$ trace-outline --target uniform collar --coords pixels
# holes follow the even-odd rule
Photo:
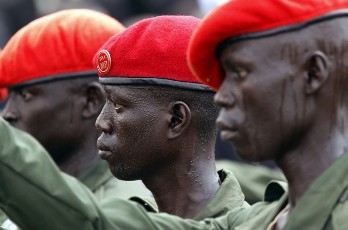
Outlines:
[[[290,214],[287,223],[284,228],[284,230],[293,229],[300,229],[306,226],[310,223],[311,229],[324,229],[337,203],[340,202],[342,194],[344,196],[348,186],[348,153],[345,153],[338,159],[321,175],[313,182],[298,202]]]
[[[106,162],[101,160],[99,160],[94,164],[78,178],[83,184],[84,184],[93,192],[99,188],[101,186],[110,180],[113,176],[109,170],[109,169]]]
[[[218,171],[218,174],[222,183],[214,196],[204,209],[193,219],[198,220],[202,220],[205,218],[216,217],[221,216],[225,214],[229,211],[236,208],[244,206],[249,206],[245,201],[245,197],[237,180],[233,173],[227,170],[223,169]]]
[[[210,202],[204,208],[194,219],[197,220],[202,220],[208,218],[222,216],[232,209],[240,207],[244,207],[249,206],[244,200],[245,198],[242,192],[238,182],[235,177],[233,173],[227,170],[222,169],[218,171],[218,174],[222,183],[221,184],[218,190]],[[152,212],[157,212],[157,207],[152,203],[142,197],[131,197],[130,200],[134,201],[139,204],[143,206],[147,211]]]

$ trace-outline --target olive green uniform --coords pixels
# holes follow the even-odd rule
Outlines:
[[[241,190],[237,180],[232,172],[223,169],[218,171],[219,179],[220,177],[221,184],[218,190],[214,196],[204,208],[196,215],[195,220],[202,220],[206,218],[223,216],[229,211],[239,207],[249,207],[250,205],[244,201],[245,197]],[[131,200],[135,201],[143,206],[147,210],[152,212],[156,212],[156,208],[153,208],[151,204],[144,200],[138,197],[132,197]]]
[[[253,165],[240,162],[236,162],[228,160],[217,160],[216,165],[217,169],[226,169],[230,171],[234,174],[242,189],[243,194],[245,195],[245,199],[249,204],[253,204],[257,202],[262,201],[264,197],[264,193],[267,185],[271,180],[286,181],[285,177],[281,171],[277,169],[270,169],[264,166],[258,165]]]
[[[3,185],[0,190],[0,206],[17,225],[24,229],[53,229],[85,229],[157,229],[186,229],[194,226],[204,229],[208,227],[204,222],[200,223],[193,220],[186,220],[163,213],[157,214],[148,212],[140,205],[134,202],[118,199],[109,199],[105,202],[98,202],[89,189],[75,178],[61,172],[38,142],[29,135],[8,125],[1,117],[0,120],[0,180]],[[226,179],[224,183],[233,185],[233,190],[220,189],[214,202],[222,203],[219,197],[226,193],[233,196],[229,198],[236,202],[236,206],[245,206],[244,197],[235,179],[230,175],[232,180]],[[213,202],[199,215],[218,215],[225,212],[224,208],[211,207]]]
[[[124,199],[128,199],[133,196],[137,196],[152,197],[150,191],[146,189],[145,185],[140,181],[124,181],[116,179],[111,173],[106,162],[101,160],[99,161],[79,177],[78,179],[89,188],[96,197],[97,201],[101,201],[110,197],[116,197]]]
[[[4,228],[1,228],[3,223],[6,223],[4,222],[8,219],[5,213],[1,210],[0,211],[0,229],[2,229]]]
[[[116,179],[111,173],[106,162],[99,160],[97,162],[78,178],[78,179],[90,189],[98,202],[105,200],[111,197],[116,197],[124,199],[127,199],[133,196],[148,197],[148,199],[153,199],[151,194],[142,183],[141,181],[124,181]],[[0,210],[0,228],[5,223],[6,226],[11,225],[5,213]],[[32,194],[33,196],[36,194]]]
[[[309,188],[300,199],[289,215],[287,222],[282,230],[299,229],[309,229],[318,230],[323,229],[327,230],[348,229],[348,153],[346,153],[335,162],[320,176],[311,184]],[[263,229],[267,229],[268,225],[272,222],[279,212],[287,205],[288,195],[283,189],[283,192],[272,183],[266,189],[265,200],[273,203],[263,202],[252,206],[248,209],[238,211],[237,209],[228,214],[235,217],[229,220],[236,225],[240,224],[235,230]]]
[[[229,211],[239,207],[249,207],[249,204],[244,201],[245,197],[241,190],[240,186],[233,173],[227,170],[219,170],[218,173],[220,178],[221,184],[218,190],[214,196],[208,204],[204,208],[201,212],[196,215],[195,220],[202,220],[206,218],[214,217],[214,218],[225,215]]]
[[[124,199],[127,199],[134,195],[141,196],[144,200],[146,197],[149,201],[153,200],[151,193],[144,186],[141,181],[124,181],[116,179],[111,173],[105,161],[98,161],[88,170],[77,179],[87,186],[93,193],[97,201],[100,202],[105,199],[112,197],[116,197]],[[10,222],[5,214],[0,209],[0,225],[5,229],[13,229],[13,223]],[[12,227],[5,227],[10,226]]]
[[[273,182],[267,188],[265,201],[249,207],[236,208],[225,215],[214,219],[209,218],[202,221],[188,220],[162,213],[157,214],[148,212],[140,205],[133,202],[119,199],[110,199],[106,202],[97,203],[92,193],[76,179],[60,172],[42,147],[32,138],[28,135],[11,127],[0,118],[0,180],[2,184],[0,191],[0,205],[15,222],[21,227],[38,230],[42,229],[59,230],[82,229],[86,230],[93,229],[183,229],[235,229],[257,229],[265,229],[286,203],[287,195],[280,186],[274,186]],[[347,200],[348,178],[348,154],[346,154],[336,162],[321,176],[317,179],[306,193],[290,215],[285,229],[344,229],[348,224]],[[42,206],[42,208],[33,209],[34,206]],[[31,197],[30,194],[38,194]],[[55,181],[50,180],[55,177]]]

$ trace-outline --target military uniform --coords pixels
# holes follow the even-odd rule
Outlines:
[[[212,199],[204,208],[194,219],[197,220],[202,220],[206,218],[214,217],[218,217],[224,215],[229,211],[234,209],[238,207],[249,207],[249,204],[244,201],[244,196],[238,183],[233,173],[227,170],[219,170],[218,172],[221,182],[222,182],[218,190]]]
[[[2,226],[4,228],[2,225],[3,224],[8,224],[6,223],[5,223],[8,219],[5,213],[1,210],[0,211],[0,230]]]
[[[229,211],[239,207],[249,207],[250,205],[244,201],[244,195],[241,190],[237,180],[233,173],[227,170],[222,169],[218,171],[219,179],[220,177],[221,184],[218,190],[214,196],[204,208],[196,215],[195,220],[202,220],[206,218],[213,218],[225,215]],[[145,209],[152,212],[156,212],[156,208],[152,206],[152,204],[138,197],[132,197],[131,200],[135,201],[144,206]]]
[[[152,197],[152,194],[146,188],[141,181],[124,181],[116,179],[111,173],[106,162],[101,160],[100,160],[78,178],[81,182],[87,186],[93,193],[98,201],[101,201],[108,198],[112,197],[116,197],[124,199],[128,199],[133,196],[137,196]]]
[[[160,229],[187,229],[187,227],[196,226],[204,229],[210,225],[193,221],[187,221],[177,217],[162,213],[158,214],[148,212],[142,206],[132,202],[119,199],[109,199],[105,202],[98,203],[92,193],[81,183],[75,178],[61,172],[38,142],[29,135],[12,127],[0,118],[0,163],[0,180],[4,186],[0,190],[0,205],[17,225],[24,229],[62,229],[62,224],[64,229],[152,229],[156,226]],[[222,172],[220,176],[226,176],[224,181],[226,188],[233,187],[233,189],[219,189],[215,197],[209,204],[196,218],[200,219],[208,216],[216,217],[225,213],[235,205],[245,207],[244,197],[232,173]],[[232,204],[230,208],[226,204],[229,198]],[[226,195],[226,200],[219,198]],[[33,205],[38,208],[32,209]]]
[[[338,152],[345,146],[335,139],[337,133],[346,141],[345,123],[346,106],[338,105],[341,99],[328,97],[327,101],[333,100],[334,106],[330,107],[333,122],[323,119],[331,127],[327,130],[313,121],[311,125],[302,121],[317,120],[322,114],[318,105],[314,116],[309,119],[306,115],[311,107],[305,97],[298,97],[298,91],[293,91],[295,107],[286,102],[289,98],[286,87],[302,89],[302,85],[290,85],[301,78],[299,69],[303,70],[304,59],[309,62],[309,53],[323,53],[323,57],[339,56],[332,50],[341,49],[336,45],[345,43],[346,36],[340,34],[337,40],[328,39],[326,25],[321,28],[319,26],[312,31],[307,27],[340,17],[347,19],[348,1],[293,0],[289,1],[263,0],[261,5],[253,1],[233,0],[218,7],[202,20],[202,22],[191,38],[187,54],[189,66],[195,75],[207,85],[218,91],[215,100],[222,108],[219,121],[227,132],[231,131],[235,134],[228,134],[224,137],[235,141],[236,147],[241,147],[241,151],[247,159],[278,159],[279,164],[287,167],[296,177],[295,165],[307,166],[311,170],[309,161],[313,159],[322,161],[335,159],[336,151],[331,154],[323,150],[326,155],[316,153],[321,148],[331,148]],[[348,229],[348,215],[346,197],[348,173],[347,153],[345,153],[311,183],[289,214],[284,229]],[[229,213],[225,221],[229,223],[228,227],[239,230],[248,229],[272,229],[271,223],[282,213],[286,213],[288,196],[285,192],[274,194],[275,187],[272,182],[267,188],[265,202],[257,203],[249,208],[236,210]],[[325,66],[325,82],[334,81],[342,77],[346,81],[346,73],[337,70],[346,64],[343,56],[323,63],[330,63],[330,67]],[[275,110],[257,120],[257,113],[249,117],[251,111],[262,114],[262,109],[272,97],[281,97],[279,113],[281,118],[275,118]],[[279,63],[271,65],[264,64],[273,62],[276,58],[265,59],[261,54],[273,49],[270,42],[278,40],[277,47],[280,54]],[[265,76],[263,70],[282,75],[284,85],[273,84],[273,79]],[[311,139],[317,134],[327,136],[328,142],[324,142],[317,146],[315,140],[320,141],[319,138]],[[294,40],[299,41],[291,47],[287,42],[298,35],[308,35],[313,32],[316,36],[300,36]],[[291,125],[289,117],[283,118],[284,113],[296,113],[295,122]],[[337,93],[341,88],[337,87],[324,90],[328,95]],[[281,143],[272,142],[272,136],[281,135]],[[323,91],[306,91],[306,97],[311,94],[320,95]],[[262,150],[272,151],[273,147],[281,151],[265,154]],[[281,95],[273,92],[272,86],[282,90]],[[336,113],[342,115],[342,123],[336,121]],[[289,135],[285,130],[294,126],[295,131]],[[272,135],[263,139],[259,138],[264,132]],[[269,131],[278,125],[280,132]],[[256,40],[263,40],[265,47],[259,49],[261,42]],[[299,61],[293,62],[293,51]],[[263,80],[271,82],[264,85],[260,84]],[[243,138],[244,146],[237,144]],[[299,176],[295,179],[299,182],[303,179]],[[313,76],[322,75],[320,70]],[[300,43],[309,40],[303,47]],[[324,33],[315,34],[316,29]],[[337,141],[330,144],[331,139]],[[325,106],[322,111],[328,111]],[[286,37],[286,33],[293,33]],[[257,88],[262,90],[255,92]],[[259,101],[253,99],[259,97]],[[286,123],[287,127],[282,126]]]
[[[98,203],[88,189],[77,180],[72,177],[60,172],[46,152],[35,140],[25,133],[11,127],[0,118],[0,180],[2,184],[0,191],[0,205],[18,225],[30,229],[62,229],[62,223],[64,229],[199,229],[230,229],[234,227],[238,230],[247,229],[266,229],[273,219],[286,204],[287,200],[286,189],[277,183],[271,183],[267,188],[264,202],[257,203],[249,208],[245,207],[237,208],[223,216],[215,219],[208,218],[203,221],[186,220],[163,213],[157,214],[148,212],[143,207],[132,202],[118,199],[110,199],[106,202]],[[310,186],[289,216],[288,222],[284,229],[344,229],[348,224],[348,201],[347,197],[348,189],[348,154],[344,154]],[[32,206],[41,206],[45,208],[32,209]],[[41,176],[44,171],[46,176]],[[47,207],[53,208],[47,211]],[[55,178],[54,182],[50,178]]]
[[[140,196],[149,197],[146,199],[152,200],[151,194],[140,181],[122,181],[115,178],[113,176],[110,172],[107,165],[104,161],[99,161],[83,174],[81,175],[79,179],[82,183],[86,185],[89,190],[93,193],[97,202],[101,202],[103,201],[108,202],[108,199],[116,197],[119,198],[127,199],[135,195]],[[13,229],[14,225],[8,220],[6,215],[0,209],[0,227],[3,227],[5,229]],[[28,194],[28,196],[37,196],[35,199],[39,201],[40,199],[40,193],[35,193],[31,194]],[[54,182],[49,183],[55,187]],[[37,158],[37,162],[41,160],[41,158]]]
[[[334,163],[318,178],[310,185],[309,189],[305,192],[289,215],[283,230],[298,229],[323,229],[327,230],[342,229],[347,229],[348,225],[348,153],[346,153]],[[265,202],[261,202],[247,209],[241,210],[235,210],[228,215],[232,217],[230,220],[234,225],[236,230],[263,229],[267,229],[271,223],[282,210],[287,206],[288,200],[288,195],[287,190],[279,187],[279,183],[270,183],[267,187],[265,195]]]
[[[226,160],[217,160],[216,165],[217,169],[227,169],[230,171],[232,171],[241,187],[246,200],[249,204],[253,204],[257,202],[262,201],[264,197],[264,193],[266,189],[267,185],[271,180],[286,181],[285,177],[281,171],[276,169],[270,169],[263,166],[257,166],[244,163],[237,162]]]
[[[88,170],[78,178],[81,182],[87,186],[93,193],[97,201],[100,202],[109,198],[114,197],[125,199],[129,198],[136,195],[148,200],[150,203],[153,198],[151,194],[142,183],[141,181],[124,181],[116,179],[110,172],[107,165],[105,161],[98,161]],[[0,227],[3,227],[5,229],[14,229],[14,225],[7,217],[5,213],[0,210]],[[156,208],[156,206],[153,207]]]
[[[89,188],[93,193],[97,201],[100,202],[106,199],[113,197],[127,199],[133,196],[138,196],[142,198],[142,199],[146,199],[148,203],[153,202],[153,198],[151,193],[146,188],[141,181],[124,181],[116,179],[110,172],[107,165],[105,161],[99,161],[92,166],[92,167],[79,177],[79,180]],[[3,227],[5,229],[14,229],[14,225],[7,217],[5,213],[0,210],[0,227]],[[157,211],[157,206],[153,205],[151,206]]]

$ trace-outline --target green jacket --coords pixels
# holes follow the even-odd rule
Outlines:
[[[244,195],[241,190],[240,186],[233,173],[227,170],[220,170],[218,172],[221,182],[222,182],[218,190],[212,199],[204,208],[194,219],[197,220],[202,220],[206,218],[214,218],[222,216],[229,212],[229,211],[239,207],[249,207],[250,205],[244,201]]]
[[[163,213],[157,214],[148,212],[140,205],[130,201],[115,198],[111,198],[99,203],[89,189],[75,178],[61,172],[41,145],[29,135],[12,127],[0,117],[0,179],[1,183],[0,192],[0,208],[22,229],[49,230],[72,230],[81,229],[85,230],[94,229],[104,230],[113,229],[209,229],[218,223],[208,221],[200,222],[192,220],[186,220]]]
[[[6,215],[5,214],[1,209],[0,212],[0,227],[1,225],[1,224],[5,222],[7,219]]]
[[[257,202],[262,201],[264,197],[264,193],[267,185],[271,180],[286,181],[285,177],[281,171],[276,169],[270,169],[264,166],[258,165],[253,165],[240,162],[236,162],[228,160],[217,160],[216,165],[217,169],[226,169],[232,172],[235,176],[240,185],[245,196],[245,200],[250,204],[253,204]]]
[[[92,229],[104,230],[121,229],[198,229],[264,229],[284,205],[287,199],[286,193],[278,186],[268,186],[266,194],[266,201],[258,203],[250,207],[243,207],[232,210],[225,215],[217,218],[208,218],[201,221],[184,219],[163,213],[159,214],[148,212],[140,205],[133,202],[119,199],[110,199],[106,202],[97,203],[91,191],[74,178],[61,173],[41,146],[32,138],[28,135],[11,127],[0,118],[0,206],[14,222],[24,229],[74,230],[79,229],[87,230]],[[300,201],[297,207],[292,211],[285,229],[343,229],[347,226],[347,196],[348,180],[347,153],[329,168],[325,173],[316,180]],[[38,193],[40,196],[31,196]],[[51,178],[56,178],[53,182]],[[326,223],[326,227],[322,226]]]
[[[309,188],[300,199],[289,215],[287,222],[282,230],[295,230],[299,229],[314,230],[344,230],[348,229],[348,152],[342,156],[311,184]],[[274,183],[270,183],[267,187],[265,194],[265,202],[260,202],[246,209],[236,209],[229,213],[229,222],[232,223],[236,230],[267,229],[268,225],[272,222],[279,212],[287,205],[288,199],[288,195],[287,190]]]
[[[133,196],[149,197],[149,199],[153,199],[151,194],[142,183],[141,181],[122,181],[115,178],[111,173],[106,162],[99,160],[88,170],[78,178],[83,184],[87,186],[94,195],[97,201],[100,202],[104,200],[108,200],[110,198],[119,197],[117,198],[127,199]],[[8,219],[5,213],[0,209],[0,227],[6,220],[8,223]],[[35,199],[40,199],[40,193],[34,193],[33,196],[35,195],[38,197]],[[52,180],[51,184],[54,185],[54,180]]]
[[[214,196],[204,208],[201,212],[196,215],[195,220],[202,220],[206,218],[214,218],[222,216],[234,209],[240,207],[249,207],[250,205],[244,201],[244,196],[238,183],[233,173],[227,170],[218,170],[218,174],[220,178],[221,184],[218,190]],[[143,199],[136,197],[132,197],[131,200],[135,201],[143,206],[147,210],[151,212],[156,212],[156,208],[153,208],[151,204]]]
[[[102,201],[111,197],[116,197],[124,199],[128,199],[133,196],[148,197],[152,197],[152,194],[146,188],[141,181],[124,181],[116,179],[111,173],[106,162],[101,160],[99,160],[89,169],[78,178],[78,179],[90,189],[98,201]]]
[[[97,201],[100,202],[111,197],[116,197],[126,199],[136,195],[153,200],[151,193],[144,186],[141,181],[124,181],[116,179],[111,173],[106,162],[99,160],[101,161],[96,162],[93,166],[78,178],[78,179],[90,189],[94,195]],[[5,213],[0,210],[0,226],[4,227],[4,229],[8,229],[5,226],[11,225],[10,229],[14,228],[13,224],[8,219]]]

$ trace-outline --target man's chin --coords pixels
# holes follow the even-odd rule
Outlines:
[[[120,180],[128,181],[139,180],[139,175],[138,177],[136,173],[132,173],[132,170],[128,169],[129,170],[124,169],[124,167],[114,166],[110,166],[109,164],[109,168],[111,172],[114,176],[115,177]]]

